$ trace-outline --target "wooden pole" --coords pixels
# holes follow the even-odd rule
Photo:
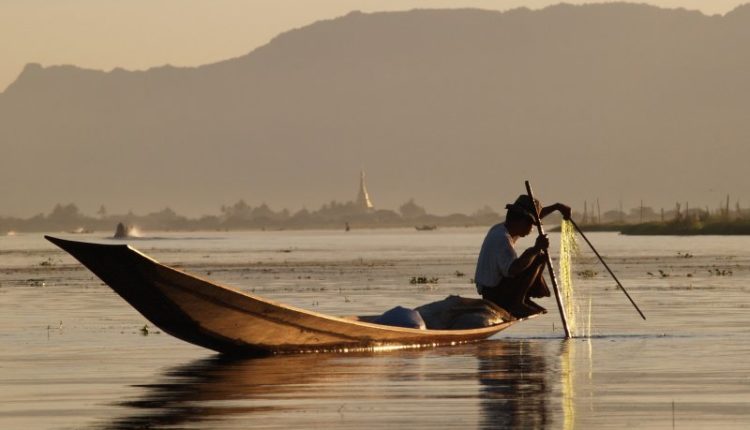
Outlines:
[[[603,265],[616,282],[619,287],[624,293],[631,303],[635,308],[643,319],[646,320],[645,316],[622,285],[615,275],[601,256],[595,248],[575,222],[571,219],[570,221],[581,236],[587,243]]]
[[[559,290],[549,251],[545,249],[545,255],[547,266],[553,289],[563,325],[566,339],[572,338],[568,324],[561,296]],[[544,229],[541,220],[540,215],[535,209],[534,214],[535,222],[539,235],[545,235]],[[536,206],[531,186],[529,181],[525,181],[527,192],[532,201],[532,203],[536,210]]]
[[[642,224],[644,221],[644,210],[643,201],[641,198],[640,205],[640,223]]]
[[[584,225],[588,224],[588,217],[587,202],[588,201],[584,200],[584,210],[582,222]]]
[[[726,201],[726,212],[725,210],[726,216],[726,220],[729,221],[730,217],[729,210],[729,206],[730,198],[729,194],[727,194]]]

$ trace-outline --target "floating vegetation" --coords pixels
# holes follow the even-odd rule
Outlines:
[[[750,234],[750,219],[727,220],[723,219],[710,219],[703,221],[683,218],[666,222],[648,222],[639,224],[623,225],[620,230],[621,234],[628,235],[746,235]]]
[[[660,269],[658,269],[659,274],[661,278],[665,278],[670,276],[670,274]],[[649,274],[653,275],[650,271]]]
[[[590,269],[585,269],[587,270],[577,271],[576,273],[579,278],[586,279],[592,279],[599,273],[595,271]]]
[[[52,325],[47,325],[47,330],[49,333],[49,331],[54,329],[58,330],[62,330],[63,328],[63,322],[61,319],[58,324],[57,327],[53,327]]]
[[[47,259],[39,263],[40,266],[47,267],[52,266],[55,264],[55,260],[51,257],[48,257]]]
[[[464,277],[465,275],[466,274],[458,270],[455,271],[455,276],[458,277]]]
[[[678,257],[685,258],[692,258],[694,257],[693,254],[692,254],[688,252],[683,253],[678,251],[677,254]]]
[[[150,329],[147,324],[140,329],[139,330],[139,331],[142,336],[147,336],[151,334],[160,334],[161,332],[157,330]]]
[[[708,269],[708,271],[711,275],[720,276],[732,276],[733,274],[732,270],[730,269],[726,269],[714,268],[712,269]]]
[[[410,280],[410,284],[414,285],[417,284],[433,284],[438,283],[439,279],[438,277],[432,277],[428,278],[425,276],[419,276],[415,277],[413,276]]]

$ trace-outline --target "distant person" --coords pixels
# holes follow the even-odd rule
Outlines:
[[[531,231],[535,222],[534,212],[539,212],[541,219],[557,209],[565,219],[570,219],[571,209],[566,205],[559,203],[542,208],[538,200],[532,201],[528,195],[520,195],[514,203],[506,205],[507,212],[505,222],[497,224],[490,228],[483,242],[478,259],[475,276],[475,283],[479,294],[486,300],[493,302],[519,318],[547,311],[529,298],[550,297],[550,292],[543,276],[546,261],[544,257],[549,245],[549,241],[545,234],[538,236],[534,246],[526,250],[518,257],[514,247],[519,237],[526,237]]]
[[[121,239],[126,238],[129,236],[128,228],[121,222],[117,224],[115,233],[113,237],[117,239]]]

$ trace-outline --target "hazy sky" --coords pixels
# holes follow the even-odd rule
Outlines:
[[[0,0],[0,92],[15,80],[25,64],[35,62],[45,65],[71,64],[87,68],[109,70],[115,67],[130,69],[144,69],[165,64],[180,66],[200,65],[246,54],[281,32],[317,21],[343,15],[353,10],[365,11],[404,10],[419,8],[458,8],[467,7],[500,10],[522,7],[538,8],[561,2],[554,0],[297,0],[127,0]],[[723,14],[749,0],[649,0],[640,2],[671,8],[681,7],[701,11],[706,14]],[[599,1],[571,0],[566,3],[603,3]]]

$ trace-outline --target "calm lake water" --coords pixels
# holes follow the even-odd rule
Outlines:
[[[573,265],[579,338],[565,341],[553,297],[539,301],[550,313],[516,325],[486,341],[452,347],[362,353],[290,355],[232,361],[159,332],[138,313],[78,263],[35,233],[0,238],[0,429],[116,429],[135,428],[186,429],[275,428],[594,428],[750,428],[750,283],[750,237],[630,237],[609,233],[590,233],[590,237],[648,318],[644,322],[587,248]],[[158,233],[128,243],[162,262],[230,286],[304,308],[337,315],[372,314],[400,305],[413,307],[454,294],[477,297],[470,279],[486,228],[417,230]],[[100,235],[59,235],[71,239],[118,244]],[[432,285],[410,285],[411,276],[438,277]],[[555,249],[560,237],[551,234]]]

